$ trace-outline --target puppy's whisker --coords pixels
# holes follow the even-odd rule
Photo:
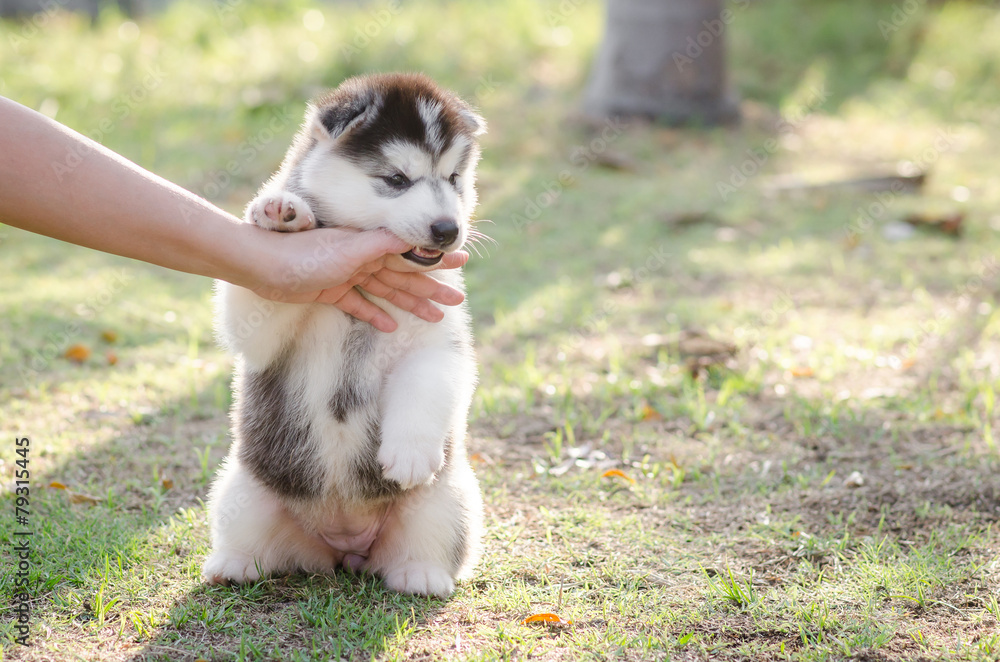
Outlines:
[[[482,242],[480,237],[471,236],[467,241],[467,245],[469,245],[476,253],[480,257],[484,257],[482,252],[480,250],[481,247],[486,253],[485,257],[491,257],[488,249]]]
[[[481,258],[483,257],[482,253],[479,249],[477,242],[471,240],[466,243],[476,254],[477,256]]]
[[[477,230],[472,229],[469,234],[470,239],[474,239],[481,242],[489,242],[495,246],[499,246],[499,242],[495,239]]]

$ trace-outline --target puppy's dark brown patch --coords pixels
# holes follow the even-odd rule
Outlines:
[[[302,399],[295,393],[289,392],[287,381],[290,353],[286,352],[261,372],[248,371],[244,374],[240,385],[234,418],[234,427],[239,441],[239,460],[254,476],[274,491],[284,496],[297,499],[306,499],[318,496],[322,490],[323,476],[311,438],[312,432],[310,420],[294,407]]]

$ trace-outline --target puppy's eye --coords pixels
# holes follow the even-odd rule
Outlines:
[[[457,186],[459,176],[458,173],[452,173],[449,178],[449,183],[453,186]]]
[[[400,173],[397,173],[391,176],[383,178],[386,183],[395,188],[404,188],[410,185],[410,180],[404,175]]]

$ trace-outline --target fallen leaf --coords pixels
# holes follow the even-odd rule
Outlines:
[[[118,358],[115,352],[109,350],[106,354],[106,360],[109,365],[116,365],[118,361]]]
[[[624,479],[630,483],[635,484],[636,480],[632,478],[620,470],[618,469],[609,469],[602,474],[601,477],[618,477]]]
[[[558,615],[551,613],[538,613],[523,619],[522,624],[543,623],[554,625],[571,625],[572,621],[563,619]]]
[[[693,378],[698,378],[706,369],[719,365],[725,365],[737,352],[736,344],[712,338],[702,331],[695,329],[688,329],[672,335],[648,334],[641,339],[644,346],[658,349],[665,348],[673,354],[679,355],[683,360],[685,368],[689,371]]]
[[[71,346],[65,351],[64,356],[65,358],[78,363],[82,363],[88,359],[92,351],[84,345],[79,343]]]
[[[108,343],[115,343],[118,339],[118,335],[115,331],[111,330],[105,330],[100,334],[103,340]]]
[[[658,411],[649,405],[648,404],[643,406],[641,417],[641,421],[656,421],[663,420],[663,415]]]
[[[680,230],[689,228],[697,225],[709,223],[715,225],[719,223],[718,218],[714,216],[711,212],[698,210],[691,211],[681,211],[668,214],[662,218],[662,222],[669,228],[675,230]]]
[[[472,454],[469,458],[470,462],[477,464],[485,464],[491,466],[495,464],[495,462],[489,455],[485,453],[481,453],[477,452]]]
[[[101,502],[101,499],[95,497],[80,493],[71,492],[67,490],[70,502],[79,504],[81,503],[85,503],[93,505]]]
[[[877,173],[845,179],[812,182],[806,181],[796,175],[784,175],[774,177],[764,183],[765,190],[772,193],[782,193],[805,192],[818,193],[842,190],[851,190],[870,193],[884,191],[913,194],[919,193],[925,182],[927,173],[914,169],[909,172]]]
[[[52,481],[49,485],[50,488],[64,490],[68,489],[66,485],[60,482],[56,481]]]
[[[949,214],[911,214],[903,218],[903,221],[915,227],[937,230],[945,234],[952,236],[959,236],[962,231],[962,226],[964,219],[964,212],[957,211]]]
[[[679,353],[683,356],[714,359],[734,355],[737,349],[733,344],[717,340],[697,332],[691,332],[679,340],[678,347]]]
[[[598,165],[605,168],[629,172],[637,170],[638,166],[638,162],[626,153],[608,149],[602,152],[597,153],[595,160]]]
[[[800,366],[791,368],[790,372],[793,377],[801,378],[804,377],[811,377],[815,375],[813,369],[807,366]]]

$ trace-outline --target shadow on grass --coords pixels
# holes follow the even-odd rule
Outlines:
[[[205,659],[273,659],[334,660],[378,657],[385,653],[401,652],[416,629],[432,619],[443,603],[436,599],[397,594],[384,588],[381,579],[369,575],[354,576],[342,571],[329,576],[295,576],[276,578],[241,587],[197,587],[177,599],[170,611],[167,624],[129,660],[162,661]]]
[[[329,576],[296,576],[275,578],[244,587],[206,587],[200,582],[200,568],[210,545],[203,505],[215,468],[228,449],[226,412],[212,403],[217,384],[211,383],[191,400],[187,397],[162,403],[143,425],[117,420],[118,435],[108,441],[74,453],[43,474],[32,474],[32,500],[34,613],[33,646],[24,651],[28,659],[44,659],[50,640],[63,648],[68,630],[79,629],[77,654],[88,659],[107,644],[115,654],[106,659],[163,660],[272,659],[339,660],[343,657],[374,656],[404,647],[410,635],[435,613],[442,601],[401,595],[385,589],[381,579],[338,572]],[[9,601],[15,590],[12,577],[4,574],[0,589]],[[13,567],[9,545],[4,545],[4,567]],[[66,489],[43,488],[56,480],[67,485]],[[37,439],[34,453],[45,453],[42,439]]]

